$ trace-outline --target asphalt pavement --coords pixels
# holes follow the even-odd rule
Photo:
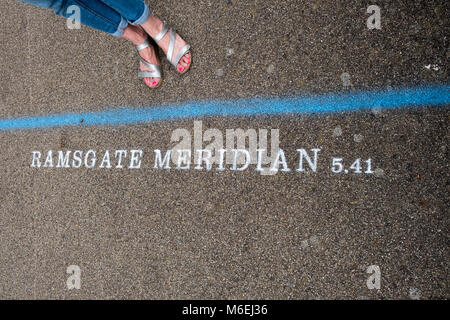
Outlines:
[[[196,117],[122,125],[84,125],[0,131],[0,298],[9,299],[428,299],[449,299],[449,170],[449,105],[423,105],[412,108],[378,109],[338,113],[265,115]],[[137,78],[138,56],[131,44],[87,27],[70,31],[65,20],[48,11],[12,0],[1,1],[0,120],[126,108],[146,109],[186,102],[321,95],[435,85],[447,86],[442,94],[448,97],[448,18],[450,11],[448,1],[353,1],[253,0],[147,1],[154,13],[168,21],[192,45],[193,64],[190,71],[182,77],[163,59],[164,85],[151,91]],[[170,136],[184,127],[194,141],[196,121],[201,121],[203,136],[209,128],[226,138],[226,129],[279,130],[279,147],[284,151],[289,172],[260,174],[253,163],[244,171],[223,170],[177,170],[175,163],[170,170],[154,169],[155,149],[164,153],[175,146]],[[56,168],[57,152],[96,150],[97,164],[92,168]],[[106,151],[128,150],[124,168],[103,168],[98,165]],[[375,3],[381,8],[381,29],[368,29],[366,8]],[[305,172],[298,172],[300,157],[297,149],[304,149],[313,161],[313,149],[319,149],[316,171],[304,160]],[[80,267],[81,288],[68,289],[68,266]],[[379,266],[380,289],[368,286],[369,266]],[[128,169],[131,150],[143,150],[140,169]],[[41,168],[32,168],[32,151],[41,151]],[[333,173],[333,159],[342,159],[346,172]],[[55,152],[54,167],[43,167],[49,150]]]

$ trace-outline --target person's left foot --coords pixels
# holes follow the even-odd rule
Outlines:
[[[147,62],[151,64],[158,65],[159,67],[160,63],[160,62],[153,45],[150,45],[149,47],[139,51],[139,55]],[[156,88],[157,87],[161,84],[162,80],[161,78],[149,77],[145,77],[144,81],[146,85],[152,88]],[[140,63],[140,70],[142,71],[146,71],[153,72],[156,70],[153,70],[148,67],[141,62]]]
[[[125,29],[122,37],[132,42],[135,46],[139,45],[143,43],[147,40],[147,35],[143,28],[138,26],[128,25]],[[160,62],[158,57],[154,46],[151,43],[148,47],[138,51],[143,60],[153,65],[160,66]],[[145,84],[151,88],[156,88],[162,83],[162,79],[158,77],[145,77],[144,80]],[[152,69],[140,62],[140,70],[143,71],[153,72],[157,70],[152,70]]]

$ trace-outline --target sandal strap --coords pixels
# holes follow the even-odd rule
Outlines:
[[[174,31],[172,27],[170,30],[170,40],[166,57],[167,57],[168,60],[173,66],[172,60],[175,44],[176,38],[176,34],[175,29]],[[175,67],[176,65],[176,64],[174,65]]]
[[[161,72],[161,68],[157,65],[151,64],[141,58],[141,62],[147,67],[154,70],[155,71],[140,71],[138,74],[139,78],[144,78],[148,77],[161,78],[162,73]]]
[[[159,74],[160,73],[152,72],[145,71],[141,71],[138,73],[138,77],[141,78],[161,78]]]
[[[173,65],[176,67],[178,64],[178,63],[185,54],[189,52],[190,46],[191,45],[186,44],[179,52],[175,59],[172,64]]]
[[[169,29],[169,27],[168,25],[164,20],[162,29],[158,35],[153,38],[156,43],[157,43],[162,39]]]
[[[139,51],[149,47],[150,45],[150,44],[148,37],[145,41],[140,44],[136,46],[137,51]]]

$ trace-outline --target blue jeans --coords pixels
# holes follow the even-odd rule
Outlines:
[[[71,18],[74,12],[71,6],[77,6],[80,10],[80,22],[85,25],[108,33],[118,37],[122,36],[124,30],[129,24],[136,25],[142,24],[149,18],[150,11],[146,3],[142,0],[18,0],[20,1],[32,4],[44,8],[53,10],[56,14],[66,18]]]

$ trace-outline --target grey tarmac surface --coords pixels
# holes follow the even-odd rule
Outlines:
[[[440,107],[305,116],[213,117],[122,126],[66,127],[0,133],[0,298],[10,299],[374,299],[449,298],[449,251],[448,184],[449,106]],[[65,20],[45,10],[10,0],[0,2],[2,36],[0,118],[100,110],[125,106],[153,106],[184,101],[277,96],[312,93],[341,92],[448,82],[448,17],[450,10],[447,1],[380,1],[382,30],[367,30],[367,7],[373,2],[349,1],[218,1],[156,0],[149,3],[154,13],[171,23],[193,47],[193,68],[184,76],[179,76],[163,59],[163,87],[151,92],[137,77],[138,57],[132,45],[89,28],[68,30]],[[202,120],[203,128],[232,129],[280,129],[280,147],[285,151],[291,171],[265,177],[254,171],[254,165],[244,172],[153,170],[153,149],[167,150],[175,145],[169,141],[173,131],[183,127],[193,132],[194,120]],[[144,149],[142,169],[30,169],[32,150],[94,150]],[[330,158],[344,157],[347,167],[355,158],[372,159],[375,174],[335,174],[330,171]],[[297,148],[321,148],[317,172],[297,173]],[[81,269],[81,290],[67,290],[67,266],[78,265]],[[370,275],[365,271],[373,264],[381,269],[381,290],[369,290],[366,283]],[[352,86],[344,86],[341,75],[348,73]]]

